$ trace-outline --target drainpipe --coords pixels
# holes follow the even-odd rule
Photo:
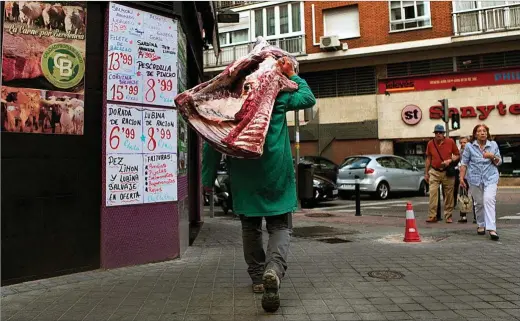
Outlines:
[[[312,11],[312,30],[313,44],[314,46],[318,46],[321,44],[318,42],[316,42],[316,35],[315,18],[315,5],[313,4],[311,5]]]

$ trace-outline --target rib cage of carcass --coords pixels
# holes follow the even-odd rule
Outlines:
[[[217,150],[227,155],[239,158],[259,158],[263,153],[263,148],[270,122],[275,100],[280,91],[293,91],[298,88],[297,84],[286,77],[277,65],[277,60],[283,57],[289,57],[297,71],[298,65],[297,60],[287,52],[270,44],[261,37],[258,36],[256,44],[250,53],[227,66],[225,70],[212,79],[180,94],[175,98],[175,102],[181,115],[198,134]]]

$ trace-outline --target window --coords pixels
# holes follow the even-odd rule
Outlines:
[[[270,40],[283,37],[288,37],[299,36],[303,34],[302,29],[302,3],[298,2],[282,4],[276,6],[268,7],[261,9],[257,9],[252,12],[254,15],[254,32],[255,38],[259,36],[263,36]]]
[[[324,28],[324,36],[330,36],[337,35],[341,39],[351,38],[360,36],[359,19],[358,6],[347,6],[338,8],[323,10]]]
[[[407,161],[403,159],[399,158],[393,158],[394,160],[397,164],[397,168],[407,170],[413,170],[413,166]]]
[[[259,36],[262,36],[264,32],[263,29],[263,9],[258,9],[260,10],[255,10],[254,15],[255,13],[255,38]]]
[[[291,5],[292,21],[292,32],[297,32],[301,31],[301,24],[300,7],[299,3],[294,3]]]
[[[390,30],[393,31],[414,29],[431,26],[430,8],[429,1],[390,1]]]
[[[512,51],[469,56],[461,56],[457,57],[457,66],[459,71],[490,69],[509,67],[520,67],[520,51]]]
[[[362,67],[325,71],[303,73],[301,77],[305,79],[312,90],[316,98],[351,96],[370,94],[375,94],[377,87],[375,68],[371,66],[366,67]]]
[[[227,45],[241,43],[248,42],[249,34],[249,30],[247,29],[240,29],[242,30],[238,30],[222,33],[219,34],[220,45]]]
[[[289,18],[288,5],[281,5],[280,7],[279,5],[280,23],[280,34],[284,34],[289,32]]]
[[[275,12],[274,7],[272,7],[266,9],[267,25],[267,36],[270,36],[275,35]]]
[[[378,158],[377,161],[382,167],[389,168],[396,168],[396,166],[392,158],[388,157],[380,157],[382,158]]]
[[[447,57],[445,58],[435,59],[415,61],[398,63],[388,64],[387,67],[387,78],[398,77],[428,75],[445,73],[449,73],[454,71],[453,62],[453,57]]]
[[[224,45],[228,44],[227,41],[227,34],[225,33],[220,33],[219,36],[220,45]]]
[[[248,29],[241,29],[243,30],[238,30],[230,32],[230,43],[233,44],[244,42],[247,42],[248,40]]]
[[[370,158],[364,157],[348,157],[350,158],[346,158],[340,166],[340,168],[357,169],[361,169],[366,168],[366,167],[371,160]]]

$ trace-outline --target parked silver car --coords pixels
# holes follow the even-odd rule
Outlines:
[[[394,155],[377,154],[375,155],[359,155],[347,157],[340,166],[338,175],[337,184],[340,196],[347,198],[354,194],[356,177],[359,179],[361,193],[368,193],[373,194],[380,199],[387,199],[391,192],[415,191],[420,195],[427,195],[428,191],[428,185],[424,178],[424,171],[418,169],[405,159]]]

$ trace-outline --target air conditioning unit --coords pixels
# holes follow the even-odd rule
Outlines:
[[[333,50],[338,50],[341,48],[341,44],[338,36],[324,36],[320,37],[320,49]]]

